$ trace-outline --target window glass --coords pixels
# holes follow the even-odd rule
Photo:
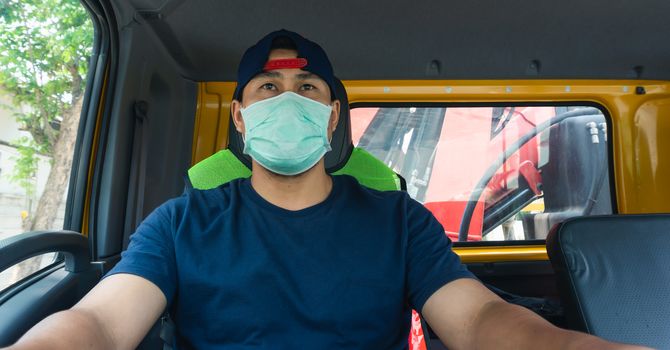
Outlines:
[[[0,240],[25,232],[63,228],[66,197],[85,86],[85,79],[93,43],[93,25],[87,13],[78,0],[8,0],[0,2],[0,119]],[[0,291],[5,286],[34,272],[38,269],[53,262],[55,254],[48,254],[25,261],[0,274]]]
[[[587,106],[501,106],[497,107],[408,107],[354,108],[351,112],[353,144],[372,153],[405,179],[408,193],[428,208],[444,226],[446,234],[455,241],[500,241],[544,239],[552,225],[573,216],[613,213],[610,195],[606,118],[599,109]]]

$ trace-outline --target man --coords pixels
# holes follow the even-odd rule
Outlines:
[[[323,156],[329,149],[329,140],[338,120],[340,104],[332,92],[334,77],[328,58],[319,46],[290,31],[272,32],[247,51],[241,61],[231,112],[236,128],[245,138],[245,153],[252,157],[252,176],[206,191],[194,190],[157,208],[139,227],[120,263],[85,297],[70,310],[50,316],[27,333],[12,349],[62,348],[67,349],[133,349],[168,306],[177,326],[177,348],[212,348],[401,349],[406,347],[411,307],[420,311],[449,349],[595,349],[636,349],[640,347],[613,344],[585,334],[558,329],[528,310],[504,302],[475,279],[460,262],[442,228],[427,210],[401,192],[378,192],[361,187],[351,176],[332,177],[325,172]]]

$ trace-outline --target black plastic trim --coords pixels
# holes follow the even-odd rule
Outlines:
[[[28,258],[47,253],[54,252],[62,252],[65,258],[65,270],[69,272],[82,272],[90,269],[90,257],[87,238],[78,233],[70,231],[38,231],[20,234],[11,237],[0,242],[0,271],[12,266]]]
[[[108,1],[102,1],[86,0],[99,6],[100,17],[105,20],[107,37],[107,47],[105,71],[107,78],[105,89],[104,104],[101,116],[97,146],[93,174],[88,174],[92,179],[91,183],[88,207],[89,211],[88,216],[88,224],[87,231],[89,235],[89,242],[91,255],[94,259],[98,259],[97,243],[97,236],[98,200],[100,196],[100,186],[103,176],[103,170],[110,120],[108,117],[111,113],[114,103],[114,92],[115,92],[119,55],[118,27],[112,6]]]
[[[38,271],[30,275],[25,277],[14,283],[8,287],[4,290],[0,292],[0,305],[19,293],[26,288],[35,283],[39,281],[52,273],[60,269],[64,269],[64,264],[63,259],[60,259]]]
[[[494,247],[517,246],[530,246],[545,245],[545,240],[512,240],[508,241],[481,241],[459,242],[452,242],[454,247],[489,247],[494,246]]]

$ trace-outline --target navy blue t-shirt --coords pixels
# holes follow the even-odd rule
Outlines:
[[[128,273],[141,276],[157,285],[165,295],[176,325],[178,349],[276,349],[280,348],[331,349],[403,349],[407,347],[412,308],[421,310],[426,300],[438,289],[452,280],[472,276],[453,252],[442,227],[430,212],[403,192],[381,192],[365,188],[350,176],[334,176],[332,192],[323,202],[303,210],[291,211],[272,205],[254,191],[249,179],[236,180],[212,190],[193,190],[160,206],[138,228],[121,260],[109,274]]]

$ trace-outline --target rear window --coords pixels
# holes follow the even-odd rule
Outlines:
[[[547,106],[439,107],[353,107],[351,113],[353,141],[355,145],[372,153],[405,179],[408,193],[432,212],[443,226],[447,235],[454,241],[512,241],[544,239],[553,225],[570,217],[612,213],[607,138],[607,121],[600,109],[589,106]]]

